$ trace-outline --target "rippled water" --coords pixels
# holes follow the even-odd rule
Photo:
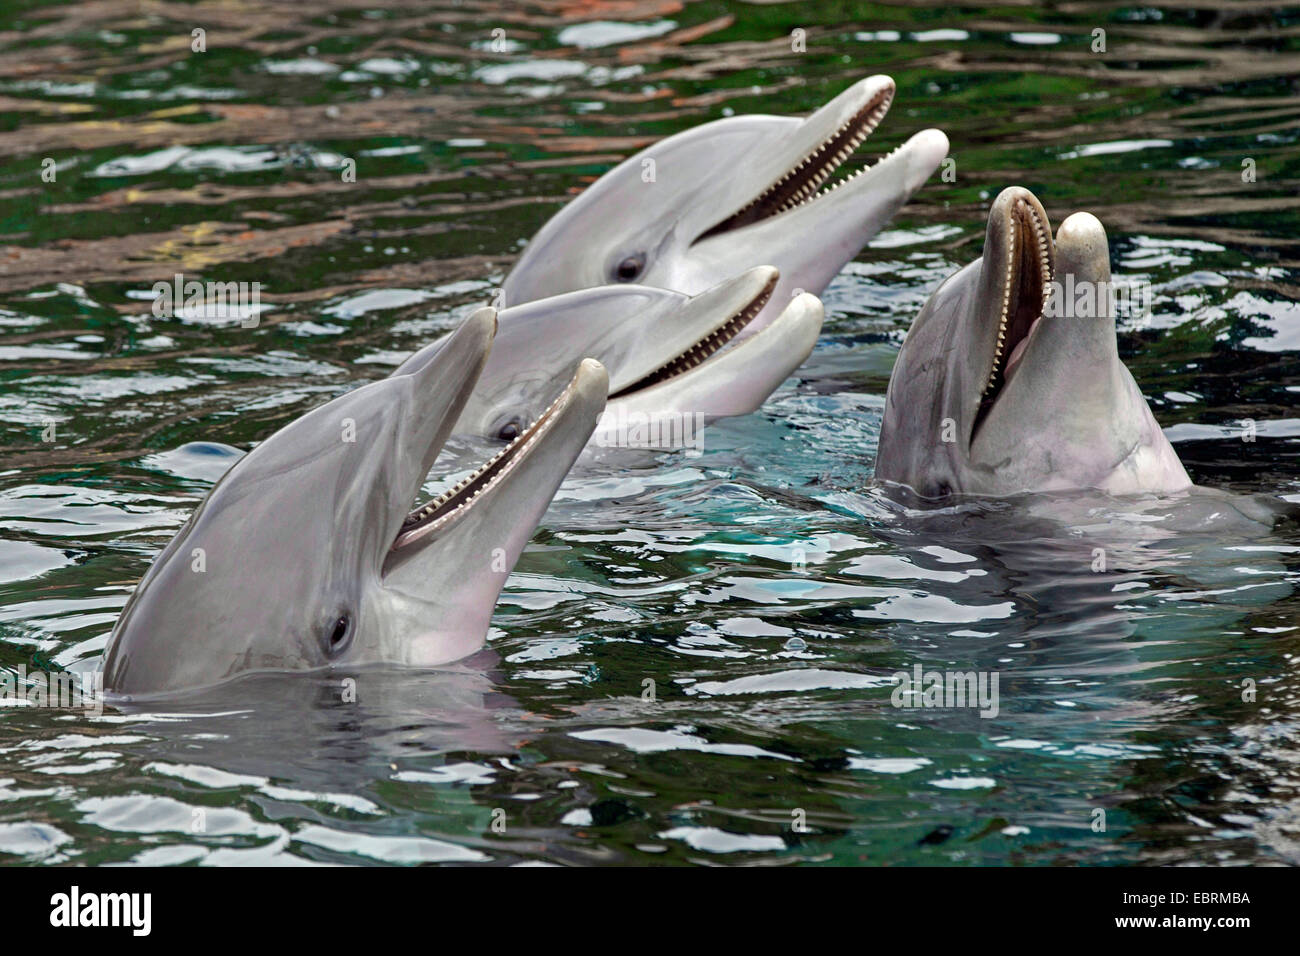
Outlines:
[[[154,555],[237,452],[314,405],[388,368],[491,296],[521,245],[565,201],[618,159],[660,136],[732,112],[803,113],[870,72],[893,74],[900,95],[866,153],[891,148],[925,125],[948,131],[957,181],[933,181],[827,291],[828,323],[811,361],[756,414],[711,428],[702,457],[674,454],[579,470],[564,487],[505,590],[487,650],[445,673],[362,673],[355,705],[339,701],[337,678],[251,680],[178,705],[143,712],[0,709],[0,861],[68,862],[1199,863],[1300,862],[1298,530],[1251,521],[1227,500],[1167,502],[1068,497],[909,512],[869,484],[887,374],[912,315],[943,277],[979,253],[987,201],[1006,184],[1033,188],[1055,220],[1086,207],[1109,227],[1115,271],[1154,285],[1153,316],[1124,328],[1120,348],[1196,482],[1239,494],[1300,495],[1297,241],[1300,234],[1300,9],[1248,2],[976,8],[934,4],[559,3],[454,5],[342,0],[145,6],[112,0],[82,6],[8,0],[0,35],[0,666],[94,668],[117,612]],[[150,285],[175,273],[264,283],[259,328],[150,315]],[[916,666],[998,673],[1001,712],[892,708],[890,675]],[[343,158],[357,159],[358,182],[341,182]],[[194,28],[206,29],[207,52],[190,52]],[[793,29],[806,30],[807,52],[791,51]]]

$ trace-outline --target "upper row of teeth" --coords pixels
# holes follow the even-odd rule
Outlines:
[[[811,179],[802,186],[778,208],[777,215],[806,203],[819,192],[821,187],[834,173],[868,138],[883,118],[891,101],[887,98],[870,112],[865,122],[859,127],[850,140],[822,165]],[[822,148],[808,157],[785,177],[782,182],[812,163],[834,140],[847,131],[852,124],[851,120],[840,128]],[[863,167],[847,179],[855,178],[869,167]],[[835,183],[831,190],[836,188],[848,179]]]
[[[820,147],[805,158],[762,194],[743,207],[736,215],[742,215],[762,202],[769,196],[779,191],[783,185],[812,164],[820,164],[812,178],[785,200],[777,210],[776,215],[808,202],[832,174],[874,131],[888,110],[892,100],[892,95],[888,95],[870,110],[865,119],[860,121],[858,114],[848,120]],[[852,138],[831,157],[826,159],[823,154],[833,142],[850,129],[856,122],[858,127]],[[853,178],[865,171],[865,167],[849,178]],[[842,181],[834,185],[832,189],[841,185]]]
[[[537,423],[530,429],[524,431],[480,467],[417,511],[410,514],[402,521],[404,530],[425,520],[462,492],[471,484],[508,455],[512,454],[520,444],[526,441],[530,443],[540,429],[540,423],[546,420],[564,396],[563,390],[539,418]],[[489,482],[448,513],[448,517],[471,504],[478,496],[496,484]]]
[[[652,373],[641,380],[645,385],[634,386],[636,390],[683,373],[696,367],[714,354],[756,315],[766,303],[770,292],[769,288],[742,310],[704,339],[696,343],[686,352],[671,360]]]
[[[1014,279],[1013,265],[1015,260],[1019,230],[1011,229],[1010,234],[1011,240],[1008,244],[1006,260],[1006,279],[1003,291],[993,366],[984,390],[985,395],[994,386],[997,376],[1001,370],[1004,359],[1005,341],[1009,323],[1009,310],[1010,296]],[[1040,274],[1046,280],[1051,271],[1047,231],[1036,212],[1023,200],[1018,200],[1018,205],[1026,208],[1034,225],[1034,231],[1038,247]],[[1050,282],[1044,280],[1042,294],[1044,307],[1050,294]]]

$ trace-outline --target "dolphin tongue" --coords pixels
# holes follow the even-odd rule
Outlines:
[[[1004,384],[1010,381],[1027,346],[1028,342],[1036,327],[1042,320],[1041,316],[1033,321],[1025,335],[1018,341],[1008,356],[1003,374]]]

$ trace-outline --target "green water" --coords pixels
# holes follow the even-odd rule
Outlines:
[[[1294,863],[1300,860],[1297,532],[1212,522],[1198,531],[1152,536],[1124,503],[1040,504],[909,514],[869,488],[888,371],[911,318],[940,280],[979,254],[987,202],[1007,184],[1032,188],[1055,220],[1087,208],[1107,225],[1116,274],[1152,284],[1153,314],[1122,329],[1121,351],[1195,481],[1241,494],[1300,495],[1297,240],[1300,235],[1300,7],[1237,3],[973,7],[931,4],[574,3],[570,5],[310,2],[85,5],[3,1],[0,40],[0,667],[93,669],[129,590],[233,454],[322,401],[389,368],[490,298],[524,242],[570,197],[619,159],[661,136],[734,112],[805,113],[871,72],[896,78],[895,106],[850,168],[932,125],[952,140],[955,181],[933,180],[826,291],[826,327],[810,362],[755,414],[711,427],[702,457],[675,453],[570,478],[508,583],[485,651],[449,672],[361,674],[356,704],[340,702],[335,678],[252,680],[207,698],[143,712],[0,709],[0,862],[418,862],[979,864]],[[151,315],[149,287],[175,275],[262,283],[265,310],[256,328]],[[1000,713],[891,707],[891,675],[915,667],[998,673]],[[1118,556],[1104,573],[1089,566],[1097,539]]]

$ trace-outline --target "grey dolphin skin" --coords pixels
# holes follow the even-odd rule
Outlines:
[[[989,214],[983,256],[946,280],[913,321],[889,381],[875,473],[877,481],[904,486],[928,499],[955,493],[990,495],[1093,489],[1116,495],[1181,492],[1191,488],[1191,481],[1118,353],[1107,239],[1101,223],[1089,213],[1075,213],[1062,223],[1053,242],[1047,215],[1032,192],[1012,186],[996,197]]]
[[[511,440],[538,419],[553,396],[556,380],[571,373],[574,356],[589,356],[607,366],[610,382],[609,403],[593,438],[594,444],[614,443],[619,428],[639,412],[644,419],[668,425],[692,415],[691,422],[750,413],[759,407],[774,387],[795,371],[811,352],[822,326],[822,303],[811,294],[798,295],[766,329],[738,344],[733,341],[767,304],[780,276],[775,268],[760,265],[696,295],[632,284],[581,290],[505,309],[500,314],[496,344],[455,429],[457,433]]]
[[[105,690],[131,699],[207,687],[253,672],[305,671],[383,663],[432,667],[462,658],[483,646],[497,595],[559,485],[584,446],[605,403],[608,381],[604,367],[592,360],[575,360],[542,414],[491,460],[432,502],[410,510],[488,359],[497,325],[494,309],[480,309],[450,336],[419,351],[388,378],[357,388],[293,421],[254,448],[221,478],[147,572],[117,621],[104,658]]]
[[[923,130],[871,167],[831,184],[831,177],[882,121],[896,92],[893,80],[880,74],[859,81],[806,118],[754,115],[723,118],[671,136],[624,161],[591,185],[543,226],[526,248],[503,284],[504,304],[509,307],[579,289],[633,282],[695,295],[750,267],[767,263],[780,271],[780,279],[767,305],[738,337],[743,339],[775,321],[799,290],[817,296],[938,167],[947,154],[948,140],[938,129]]]

